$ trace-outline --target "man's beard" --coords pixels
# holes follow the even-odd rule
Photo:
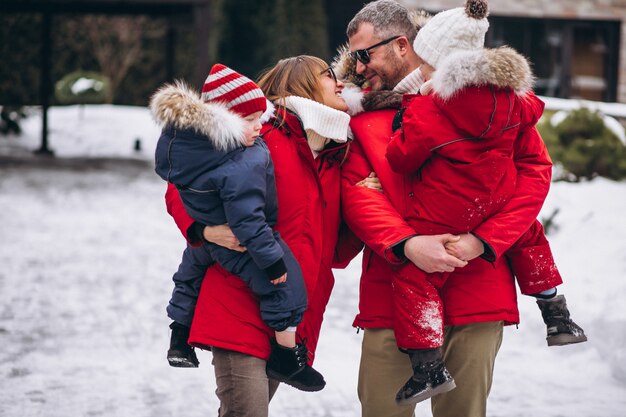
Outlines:
[[[395,55],[391,49],[387,54],[385,58],[388,63],[388,71],[386,71],[384,75],[380,74],[379,76],[382,82],[381,86],[379,90],[385,91],[389,90],[393,90],[396,85],[407,75],[408,71],[408,65]]]

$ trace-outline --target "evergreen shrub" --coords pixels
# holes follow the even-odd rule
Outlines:
[[[626,179],[626,145],[605,125],[600,113],[584,108],[571,111],[558,125],[554,126],[544,117],[538,128],[548,148],[551,157],[556,164],[560,165],[564,172],[554,179],[575,182],[600,176],[616,180]]]

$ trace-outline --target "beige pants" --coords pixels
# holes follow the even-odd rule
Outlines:
[[[499,321],[446,327],[444,333],[444,362],[455,380],[456,388],[450,392],[431,398],[433,417],[485,417],[487,400],[491,388],[495,359],[501,344],[503,335],[503,323]],[[397,349],[393,329],[365,329],[364,334],[358,384],[358,393],[362,408],[362,417],[413,417],[414,406],[401,407],[396,405],[395,400],[396,393],[412,374],[409,358]]]

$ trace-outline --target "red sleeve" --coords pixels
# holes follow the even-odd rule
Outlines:
[[[395,131],[387,148],[386,157],[392,169],[396,172],[403,174],[416,173],[419,169],[432,155],[431,149],[435,146],[425,135],[425,127],[422,122],[426,119],[431,121],[438,120],[431,116],[433,106],[428,106],[427,100],[431,99],[428,97],[415,97],[409,103],[402,113],[402,128]]]
[[[525,130],[517,139],[514,146],[514,159],[517,170],[517,181],[515,194],[502,210],[484,222],[473,231],[480,238],[489,245],[496,259],[509,249],[533,223],[538,215],[549,190],[552,171],[552,163],[545,145],[535,126]]]
[[[393,255],[392,247],[417,233],[408,225],[383,193],[367,188],[353,185],[367,177],[373,170],[357,140],[351,144],[350,154],[342,167],[342,208],[344,220],[352,231],[369,247],[376,253],[391,263],[399,264],[403,261]]]
[[[165,195],[165,199],[167,211],[173,218],[184,237],[191,245],[196,246],[200,244],[200,242],[192,241],[189,239],[188,232],[190,227],[194,224],[194,220],[189,216],[184,207],[178,191],[174,185],[168,182]]]

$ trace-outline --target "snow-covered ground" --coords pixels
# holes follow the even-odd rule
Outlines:
[[[200,369],[174,369],[164,360],[169,338],[165,308],[172,288],[171,275],[178,265],[184,242],[163,207],[164,184],[152,171],[152,153],[158,133],[145,108],[91,106],[50,109],[50,147],[56,152],[57,159],[35,158],[29,152],[39,146],[40,119],[36,112],[23,122],[24,136],[0,138],[0,417],[44,417],[116,416],[125,417],[209,416],[218,414],[209,352],[200,352]],[[583,184],[554,183],[542,214],[545,218],[558,208],[555,222],[559,228],[549,237],[566,284],[561,287],[576,320],[586,329],[590,342],[575,346],[548,348],[545,343],[543,323],[533,300],[523,296],[519,300],[523,323],[507,328],[497,363],[488,416],[503,417],[624,417],[626,411],[626,184],[599,179]],[[358,259],[345,270],[336,272],[337,280],[322,332],[316,364],[329,383],[321,393],[306,394],[285,386],[280,388],[271,406],[271,416],[354,417],[360,415],[356,383],[361,337],[350,325],[356,312],[359,269]],[[430,416],[428,403],[417,406],[417,417]],[[141,139],[142,151],[133,151],[135,140]]]

